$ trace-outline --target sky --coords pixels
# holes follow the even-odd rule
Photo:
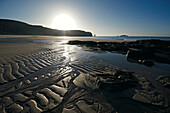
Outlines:
[[[54,19],[58,15],[64,13],[70,15],[75,21],[79,29],[92,32],[98,36],[115,36],[125,34],[133,36],[170,36],[170,0],[0,0],[0,19],[10,19],[22,21],[31,24],[42,25],[46,27],[51,27]]]

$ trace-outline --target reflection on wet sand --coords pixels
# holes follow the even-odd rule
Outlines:
[[[67,41],[54,39],[50,40],[42,39],[41,40],[37,39],[36,40],[31,38],[27,42],[21,43],[15,41],[15,43],[8,42],[0,44],[0,112],[4,113],[17,112],[31,112],[35,113],[42,112],[52,112],[57,113],[64,112],[87,112],[91,113],[95,112],[99,112],[101,113],[106,112],[110,113],[115,112],[119,112],[123,113],[130,112],[135,112],[139,111],[144,112],[165,112],[169,104],[165,98],[158,92],[155,89],[149,81],[145,77],[141,76],[136,73],[110,67],[108,64],[101,61],[100,58],[87,54],[83,51],[79,47],[71,45],[66,45]]]

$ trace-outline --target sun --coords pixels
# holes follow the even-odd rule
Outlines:
[[[70,16],[66,14],[61,14],[57,16],[56,16],[53,21],[52,26],[53,29],[66,30],[74,30],[78,29],[78,28],[73,18]]]

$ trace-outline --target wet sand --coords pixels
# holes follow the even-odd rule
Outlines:
[[[74,40],[89,41],[97,41],[112,42],[128,42],[133,40],[119,40],[105,39],[99,39],[95,38],[97,39],[93,38],[83,37],[82,38],[78,37],[74,37],[73,35],[73,37],[63,36],[46,36],[32,35],[0,35],[0,38],[23,38],[38,39],[42,39],[47,40],[45,39],[52,40]]]
[[[122,42],[124,40],[110,40],[104,39],[78,38],[74,37],[70,38],[66,37],[44,36],[4,36],[0,35],[0,42],[5,38],[10,40],[5,40],[6,43],[0,43],[0,112],[4,113],[8,113],[12,112],[16,113],[21,112],[29,112],[36,113],[40,112],[69,113],[80,112],[95,113],[111,113],[118,112],[122,113],[153,112],[168,112],[169,108],[169,104],[164,96],[159,93],[146,78],[136,73],[125,70],[112,68],[107,64],[94,57],[89,57],[83,54],[79,54],[78,47],[76,46],[66,44],[68,40],[79,40],[102,41],[118,41]],[[15,43],[9,42],[13,38]],[[25,42],[19,40],[23,38]]]

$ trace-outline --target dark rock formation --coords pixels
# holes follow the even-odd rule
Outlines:
[[[122,42],[103,42],[85,41],[69,41],[69,43],[67,44],[78,45],[88,47],[93,50],[93,48],[95,52],[97,50],[113,52],[124,54],[126,54],[127,59],[129,62],[133,62],[141,64],[148,66],[152,66],[155,64],[152,62],[157,62],[170,64],[170,41],[154,40],[138,40],[140,41]]]
[[[136,50],[134,49],[130,49],[129,51],[128,49],[127,55],[126,53],[127,58],[139,59],[143,60],[144,59],[149,59],[153,57],[154,55],[153,50],[152,52],[149,48],[148,50],[146,49],[139,49],[141,50],[137,49]]]
[[[149,50],[128,50],[127,55],[126,53],[127,61],[136,63],[143,64],[150,67],[154,65],[154,63],[150,60],[146,60],[148,59],[152,59],[154,56],[153,52]]]
[[[92,36],[92,33],[79,30],[65,30],[67,31],[61,30],[57,30],[48,28],[41,26],[34,25],[30,25],[26,23],[13,20],[1,19],[0,20],[0,34],[5,35],[44,35],[61,36]]]
[[[156,79],[164,85],[164,87],[165,87],[170,89],[170,75],[166,76],[161,76]]]
[[[125,71],[119,70],[114,70],[114,72],[110,73],[96,74],[95,76],[101,77],[103,80],[103,81],[99,83],[99,87],[101,90],[110,91],[117,91],[124,90],[129,88],[136,87],[138,84],[139,86],[137,79],[136,79],[134,75],[133,77],[133,73]]]
[[[99,93],[103,95],[106,99],[112,106],[113,108],[106,106],[114,113],[139,113],[150,112],[154,113],[155,111],[161,113],[162,113],[166,110],[164,109],[165,103],[164,96],[157,92],[150,82],[147,79],[140,75],[136,73],[127,71],[127,70],[109,68],[101,72],[89,72],[88,74],[82,73],[76,78],[75,78],[73,82],[76,86],[80,88],[85,89],[88,91],[95,92],[95,95],[89,95],[91,96],[87,98],[90,100],[93,100],[93,98],[97,97],[97,93]],[[76,66],[81,66],[81,64],[77,64],[77,63],[73,65]],[[79,95],[83,95],[83,92],[80,94]],[[82,97],[83,100],[86,97]],[[104,98],[100,98],[101,101]],[[88,68],[90,67],[86,67],[84,68]],[[93,104],[92,102],[91,107]],[[104,108],[106,108],[105,107],[101,106]]]

